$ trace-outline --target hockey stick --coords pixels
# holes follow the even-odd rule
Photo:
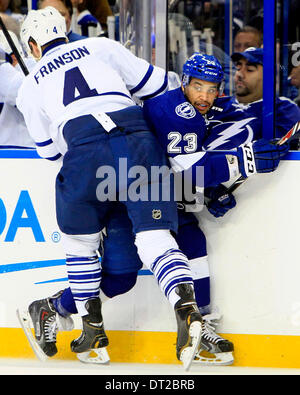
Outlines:
[[[278,145],[282,145],[291,139],[294,135],[300,131],[300,121],[298,121],[280,140],[275,144]],[[247,178],[247,177],[240,176],[227,190],[228,193],[231,193],[236,190],[239,186],[243,184]]]
[[[282,145],[292,138],[296,133],[300,131],[300,121],[298,121],[287,133],[287,134],[282,137],[278,142],[277,145]]]
[[[12,39],[0,15],[0,26],[2,29],[6,39],[12,50],[25,76],[26,76],[30,73],[29,72],[21,56]]]

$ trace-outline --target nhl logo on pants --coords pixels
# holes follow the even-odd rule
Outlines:
[[[161,219],[162,215],[161,210],[155,209],[153,210],[152,211],[152,218],[156,220],[157,220]]]

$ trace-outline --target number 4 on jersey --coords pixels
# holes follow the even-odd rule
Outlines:
[[[64,87],[63,104],[66,106],[71,103],[77,100],[89,97],[97,96],[98,94],[97,89],[91,89],[86,81],[83,76],[79,68],[75,66],[75,68],[68,70],[65,74]]]

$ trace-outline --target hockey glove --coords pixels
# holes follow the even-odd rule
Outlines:
[[[237,155],[239,163],[239,169],[243,177],[248,177],[256,173],[264,173],[273,172],[277,168],[280,161],[287,153],[289,149],[289,145],[288,143],[281,145],[276,145],[276,140],[272,141],[269,141],[265,139],[261,139],[251,143],[240,146],[237,150]]]
[[[4,63],[8,62],[12,64],[12,60],[11,56],[4,51],[0,45],[0,65],[2,65]]]
[[[225,215],[229,210],[236,206],[236,201],[234,197],[231,193],[228,193],[227,189],[224,185],[220,184],[219,186],[215,187],[209,187],[205,188],[205,197],[209,199],[206,204],[207,208],[210,213],[216,217],[220,217]]]

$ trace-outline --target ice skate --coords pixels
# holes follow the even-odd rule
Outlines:
[[[109,362],[109,356],[105,347],[108,345],[108,339],[105,333],[101,311],[101,302],[99,298],[91,299],[86,302],[85,306],[89,314],[82,317],[82,324],[83,326],[81,336],[71,342],[71,350],[77,353],[77,356],[80,361],[88,363],[92,363],[105,364]]]
[[[227,340],[216,334],[215,329],[217,322],[221,317],[218,313],[214,313],[212,314],[208,314],[202,317],[203,318],[202,327],[202,336],[199,350],[196,354],[193,363],[201,364],[207,366],[212,365],[231,365],[234,360],[233,354],[234,348],[233,343]]]
[[[202,323],[202,318],[194,298],[193,288],[188,284],[181,284],[177,286],[176,291],[181,298],[175,305],[175,312],[177,323],[177,342],[176,347],[177,357],[183,364],[186,371],[188,370],[198,350],[201,341]]]
[[[73,321],[70,317],[61,317],[55,310],[51,300],[52,299],[60,296],[63,291],[45,299],[35,301],[31,303],[27,311],[17,310],[17,316],[27,338],[37,358],[44,362],[48,357],[52,357],[57,353],[56,340],[56,336],[59,329],[66,330],[72,330],[74,326]],[[31,328],[35,329],[33,335]]]

